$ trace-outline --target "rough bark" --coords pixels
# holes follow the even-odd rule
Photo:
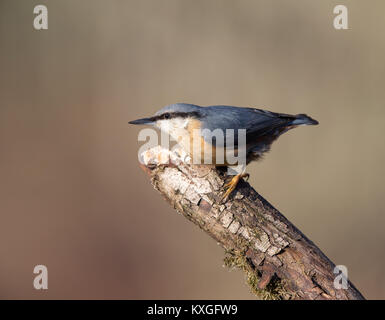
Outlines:
[[[197,225],[214,239],[224,248],[226,252],[224,261],[227,266],[239,268],[246,272],[247,280],[256,296],[266,299],[334,299],[340,300],[353,299],[365,299],[349,280],[347,289],[336,289],[334,285],[335,274],[333,273],[335,265],[323,254],[321,250],[278,211],[251,187],[247,182],[241,181],[228,201],[221,203],[221,197],[226,177],[224,173],[208,166],[196,166],[183,163],[181,154],[155,148],[145,154],[143,168],[150,176],[153,185],[176,210],[189,220]]]

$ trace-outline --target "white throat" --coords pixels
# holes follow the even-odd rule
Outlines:
[[[189,124],[190,119],[188,118],[175,118],[171,119],[166,119],[158,120],[155,125],[161,130],[166,133],[168,134],[177,141],[180,141],[180,137],[189,136],[189,133],[187,129]]]

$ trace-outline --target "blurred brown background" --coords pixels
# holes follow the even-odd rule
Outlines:
[[[168,103],[185,102],[203,105],[220,104],[260,107],[287,113],[307,113],[321,122],[318,127],[299,128],[281,137],[263,161],[249,166],[251,184],[319,246],[334,262],[348,266],[349,277],[367,298],[385,298],[384,168],[385,154],[383,131],[385,111],[385,78],[384,1],[344,1],[349,11],[349,30],[334,30],[333,25],[333,9],[340,1],[275,0],[225,1],[170,1],[29,1],[0,0],[0,257],[0,298],[166,298],[252,298],[241,272],[223,269],[223,250],[210,238],[174,211],[152,187],[137,163],[138,127],[128,126],[127,121],[151,114]],[[33,267],[38,264],[48,265],[49,289],[43,292],[32,289]],[[48,5],[49,30],[36,32],[33,27],[33,7],[38,4]]]

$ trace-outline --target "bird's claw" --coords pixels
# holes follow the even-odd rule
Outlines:
[[[248,180],[250,175],[247,173],[242,173],[244,174],[239,174],[235,176],[228,182],[224,185],[224,189],[226,189],[225,193],[224,194],[221,199],[221,202],[224,202],[236,188],[241,178],[246,178],[246,182]]]

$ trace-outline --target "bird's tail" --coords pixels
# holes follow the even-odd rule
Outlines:
[[[305,114],[300,114],[296,115],[294,120],[291,123],[291,125],[318,125],[319,123],[317,120],[313,119]]]

